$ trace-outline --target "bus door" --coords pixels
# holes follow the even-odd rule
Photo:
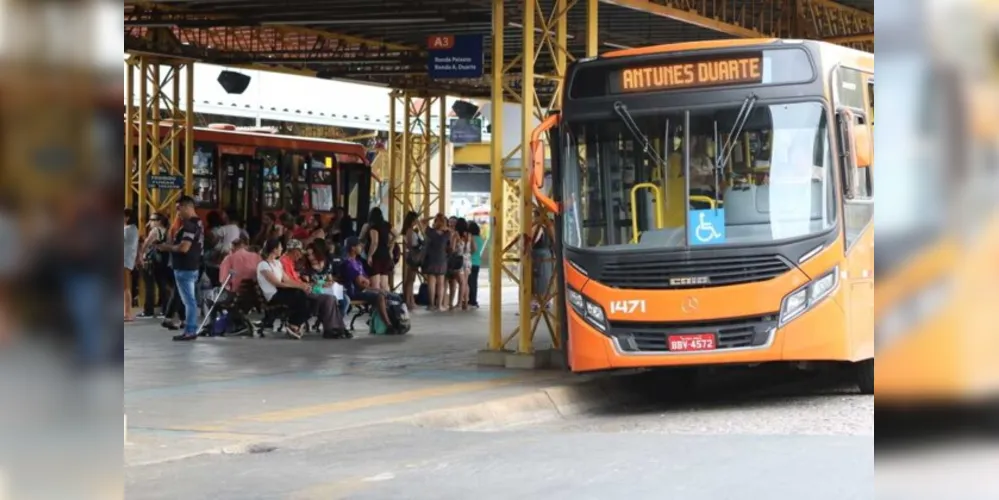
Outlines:
[[[369,214],[371,198],[371,170],[367,165],[360,163],[340,163],[340,182],[341,192],[338,198],[338,206],[344,208],[349,215],[356,221],[358,226],[354,230],[359,230],[361,225],[367,220]]]
[[[236,215],[246,221],[258,215],[259,209],[252,201],[254,197],[253,188],[257,183],[253,181],[254,164],[259,178],[259,163],[255,157],[255,148],[235,146],[220,146],[219,150],[220,164],[220,182],[221,208],[228,213]]]

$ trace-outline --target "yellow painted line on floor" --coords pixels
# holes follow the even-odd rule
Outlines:
[[[197,432],[213,435],[224,434],[232,430],[231,424],[239,422],[268,423],[281,423],[333,414],[424,400],[439,397],[475,392],[512,385],[526,381],[537,380],[537,376],[514,376],[508,378],[450,384],[381,395],[328,403],[283,409],[252,415],[239,416],[222,422],[214,422],[203,425],[168,427],[169,430]]]
[[[246,421],[272,423],[284,422],[311,418],[333,413],[337,413],[404,403],[445,396],[481,391],[510,385],[526,380],[520,377],[510,377],[512,378],[454,384],[413,390],[331,403],[279,410],[236,419]]]

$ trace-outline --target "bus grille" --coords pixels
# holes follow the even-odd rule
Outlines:
[[[678,261],[651,260],[644,261],[639,260],[612,262],[605,262],[598,276],[590,275],[593,279],[609,287],[625,289],[686,289],[725,286],[765,281],[775,278],[791,270],[791,266],[778,255],[745,257],[689,259]]]
[[[779,315],[775,313],[756,317],[705,322],[659,323],[611,322],[610,336],[616,339],[622,350],[626,352],[669,352],[668,337],[672,335],[707,334],[716,334],[717,350],[761,347],[767,343],[773,330],[777,328]]]

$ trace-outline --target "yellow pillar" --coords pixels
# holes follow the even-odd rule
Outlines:
[[[535,67],[535,0],[523,0],[522,6],[523,12],[522,78],[521,83],[522,107],[522,129],[521,152],[522,173],[520,181],[521,212],[520,231],[520,243],[521,247],[519,339],[518,354],[530,354],[534,352],[531,306],[533,297],[531,244],[533,223],[533,193],[529,177],[526,173],[531,159],[530,148],[531,136],[534,126],[535,106],[535,83],[534,79]]]
[[[125,164],[124,163],[125,195],[125,206],[129,208],[135,208],[134,197],[138,194],[135,190],[133,176],[138,173],[132,171],[136,163],[135,154],[136,129],[135,118],[135,86],[134,82],[135,76],[135,65],[134,61],[130,59],[127,63],[127,68],[126,91],[127,100],[125,105],[126,109],[126,121],[124,129]]]
[[[404,99],[403,128],[403,140],[404,154],[402,163],[404,183],[402,187],[402,204],[401,208],[403,214],[408,213],[412,206],[413,167],[415,151],[415,139],[412,132],[413,104],[411,93],[406,92]]]
[[[433,185],[431,178],[432,166],[432,156],[433,146],[436,139],[431,128],[432,118],[432,111],[433,97],[427,96],[423,98],[422,118],[421,123],[423,137],[424,155],[419,165],[419,178],[421,181],[421,196],[419,205],[414,200],[414,209],[422,213],[425,217],[429,215],[431,207],[431,192]]]
[[[447,98],[442,95],[439,99],[440,108],[439,125],[439,159],[438,166],[439,172],[437,200],[438,204],[437,209],[437,213],[447,213],[447,207],[448,189],[450,178],[448,168],[448,158],[446,154],[448,150],[447,117]]]
[[[599,55],[599,0],[586,0],[587,4],[586,29],[586,57],[595,57]]]
[[[491,77],[492,128],[491,143],[491,214],[490,241],[491,247],[489,265],[490,287],[490,323],[488,348],[492,351],[503,350],[502,297],[505,222],[504,211],[504,198],[506,194],[504,174],[504,152],[503,148],[504,60],[504,0],[493,0],[492,25],[493,43]]]
[[[399,145],[397,141],[397,113],[396,109],[397,101],[397,95],[393,91],[389,96],[389,138],[387,146],[388,150],[389,165],[387,177],[388,187],[388,219],[394,223],[399,220],[398,199],[399,173],[398,162],[399,150]]]

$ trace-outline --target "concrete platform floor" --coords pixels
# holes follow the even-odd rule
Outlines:
[[[126,466],[163,462],[210,453],[245,452],[248,445],[385,422],[429,411],[473,405],[532,392],[569,378],[562,372],[531,372],[478,368],[475,354],[485,347],[487,339],[488,304],[478,311],[448,313],[415,312],[413,332],[403,337],[371,337],[358,332],[356,340],[330,341],[313,336],[297,341],[280,338],[250,339],[201,339],[192,343],[172,343],[170,333],[151,321],[129,324],[126,328],[124,400],[127,420]],[[504,307],[504,322],[510,330],[516,325],[515,306]],[[516,304],[516,288],[504,290],[504,304]],[[538,346],[544,348],[544,334],[539,333]]]

